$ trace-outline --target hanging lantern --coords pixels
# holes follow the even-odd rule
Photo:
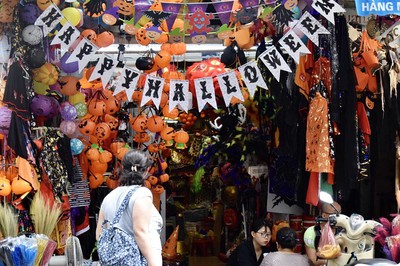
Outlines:
[[[99,140],[104,140],[108,138],[110,136],[111,130],[108,124],[104,122],[97,124],[95,127],[94,133],[93,133],[95,137]]]
[[[163,121],[162,117],[156,115],[152,115],[154,116],[149,117],[147,122],[147,126],[148,130],[152,132],[156,132],[156,133],[161,131],[165,126],[164,119]]]
[[[164,116],[170,118],[170,119],[174,119],[178,117],[179,113],[179,112],[178,108],[174,107],[170,112],[169,109],[169,104],[167,104],[162,108],[162,112]]]
[[[147,128],[148,119],[147,118],[145,115],[138,115],[137,117],[133,118],[131,123],[132,129],[136,132],[144,132]]]
[[[114,97],[112,96],[110,97],[103,102],[105,102],[106,108],[105,113],[108,114],[114,114],[119,111],[120,107],[120,102]]]
[[[78,93],[80,89],[80,85],[79,80],[77,77],[73,76],[62,76],[59,82],[60,86],[60,91],[63,95],[68,96],[72,96]]]
[[[89,176],[89,185],[91,189],[93,189],[97,188],[104,183],[104,178],[103,174],[98,173],[94,173]]]
[[[85,135],[91,135],[94,131],[96,125],[95,122],[94,122],[88,118],[84,119],[79,123],[78,128],[81,133]]]
[[[108,167],[108,164],[106,163],[102,163],[99,161],[89,161],[89,171],[93,173],[97,173],[102,174],[106,172]]]
[[[172,146],[173,144],[173,140],[175,135],[174,131],[175,130],[171,127],[168,126],[164,128],[160,133],[161,138],[165,141],[165,146]]]
[[[113,33],[109,31],[105,31],[97,35],[97,39],[95,44],[99,47],[101,48],[103,47],[107,47],[113,44],[115,40]]]
[[[159,68],[163,68],[168,66],[170,64],[171,60],[171,54],[167,51],[162,50],[157,53],[157,54],[154,58],[154,62]]]
[[[105,114],[106,106],[105,102],[101,100],[96,99],[92,99],[89,103],[88,108],[89,113],[94,116],[102,116]]]
[[[187,143],[189,140],[189,134],[182,129],[181,130],[175,133],[174,140],[176,142],[175,147],[178,149],[183,149],[187,148],[186,142]]]

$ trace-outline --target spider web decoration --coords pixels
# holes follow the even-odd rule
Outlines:
[[[168,18],[171,14],[166,12],[160,11],[148,10],[144,12],[145,16],[151,20],[153,24],[153,26],[158,27],[160,26],[162,21]]]

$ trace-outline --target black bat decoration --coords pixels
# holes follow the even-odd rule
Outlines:
[[[166,12],[160,11],[148,10],[144,12],[144,13],[146,17],[152,20],[153,26],[158,27],[160,26],[162,21],[168,18],[171,14]]]
[[[83,4],[83,7],[86,14],[90,17],[98,17],[102,15],[105,12],[106,8],[106,0],[89,0]]]

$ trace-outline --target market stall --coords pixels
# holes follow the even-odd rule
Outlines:
[[[277,229],[284,224],[294,228],[300,240],[304,231],[314,222],[321,191],[328,192],[343,206],[343,212],[356,212],[372,219],[395,212],[395,195],[400,194],[396,174],[396,151],[399,159],[399,121],[397,28],[399,24],[397,16],[371,12],[366,25],[346,20],[346,8],[333,0],[301,1],[159,1],[125,0],[51,1],[5,0],[0,5],[0,141],[1,155],[0,178],[0,246],[4,252],[0,265],[45,265],[53,254],[63,256],[77,264],[97,260],[95,230],[99,207],[105,196],[118,185],[121,160],[129,149],[144,150],[153,162],[144,185],[151,190],[155,206],[164,214],[163,255],[166,265],[186,264],[189,256],[219,256],[223,262],[228,252],[249,233],[249,225],[257,218],[271,218]],[[17,262],[19,251],[26,262]],[[394,248],[400,240],[392,236]],[[296,252],[304,252],[301,241]]]

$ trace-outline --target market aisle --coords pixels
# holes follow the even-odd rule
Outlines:
[[[189,266],[206,266],[204,265],[211,266],[225,266],[225,263],[224,263],[218,259],[218,257],[213,256],[211,257],[189,257]]]

